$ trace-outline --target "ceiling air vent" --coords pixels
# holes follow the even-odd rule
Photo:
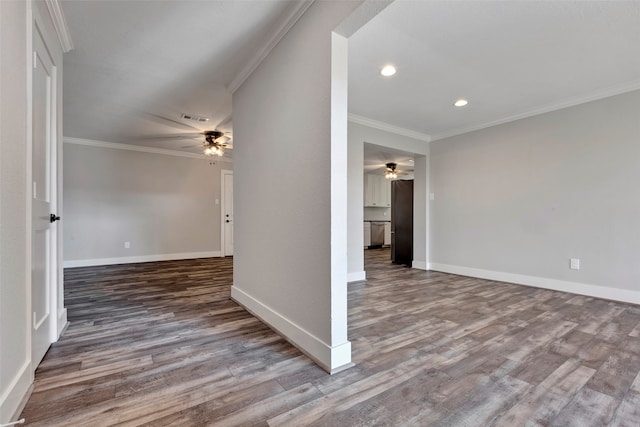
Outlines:
[[[209,121],[209,118],[208,117],[198,116],[195,115],[182,113],[181,116],[181,118],[188,120],[190,120],[200,122],[205,122]]]

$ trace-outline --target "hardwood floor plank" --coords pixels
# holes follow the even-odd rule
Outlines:
[[[349,335],[356,367],[329,376],[298,350],[230,300],[232,259],[220,258],[65,269],[65,297],[70,325],[62,338],[52,346],[37,371],[34,390],[21,415],[31,426],[246,426],[250,425],[379,426],[639,426],[640,418],[640,307],[582,296],[436,272],[416,270],[389,263],[389,250],[368,250],[365,254],[368,281],[348,284]]]

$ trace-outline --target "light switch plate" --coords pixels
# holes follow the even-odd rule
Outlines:
[[[570,268],[574,270],[579,270],[580,268],[580,259],[573,258],[571,259],[570,260]]]

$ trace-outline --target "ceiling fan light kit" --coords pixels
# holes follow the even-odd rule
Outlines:
[[[398,176],[396,171],[397,165],[395,162],[390,162],[385,164],[386,167],[385,178],[391,180],[397,179]]]
[[[203,143],[204,150],[203,151],[204,155],[208,157],[218,156],[219,157],[223,156],[225,144],[216,141],[224,136],[224,132],[215,130],[211,131],[204,131],[205,139]]]

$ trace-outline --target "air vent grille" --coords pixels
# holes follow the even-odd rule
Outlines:
[[[182,113],[181,116],[181,118],[188,120],[200,122],[205,122],[209,121],[209,118],[208,117],[200,116],[189,114]]]

